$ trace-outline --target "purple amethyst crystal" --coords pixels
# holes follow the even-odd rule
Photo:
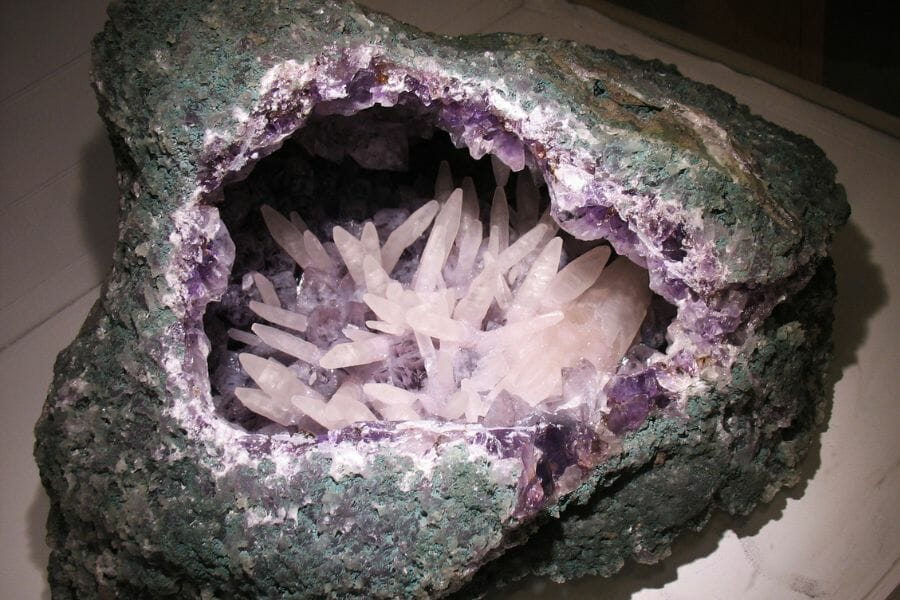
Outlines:
[[[620,434],[626,430],[638,428],[653,408],[663,408],[669,403],[665,390],[658,384],[655,373],[651,369],[633,375],[615,376],[605,389],[610,411],[606,422],[613,433]]]

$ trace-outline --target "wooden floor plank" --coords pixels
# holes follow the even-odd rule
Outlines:
[[[0,104],[0,131],[4,132],[4,142],[0,147],[0,208],[4,208],[15,202],[64,170],[71,168],[82,160],[85,146],[103,130],[97,111],[95,98],[89,82],[89,56],[85,55],[23,93]]]
[[[60,2],[56,0],[32,0],[26,1],[4,0],[0,13],[0,79],[0,104],[27,89],[89,51],[89,44],[94,34],[101,29],[105,20],[107,0],[80,0],[69,2]]]

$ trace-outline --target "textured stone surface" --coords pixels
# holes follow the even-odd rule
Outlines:
[[[118,160],[123,219],[112,274],[81,335],[58,359],[55,381],[37,429],[36,455],[51,502],[49,574],[54,597],[369,597],[434,596],[475,593],[488,583],[536,572],[562,580],[588,573],[612,574],[629,557],[651,562],[663,557],[678,531],[702,525],[713,508],[741,514],[793,481],[821,408],[834,285],[826,247],[848,210],[831,165],[812,142],[759,119],[718,90],[683,79],[672,68],[566,42],[515,36],[438,39],[345,4],[193,2],[113,2],[110,22],[95,44],[95,86]],[[225,181],[236,179],[303,125],[314,105],[352,113],[377,103],[427,109],[441,128],[476,155],[490,151],[514,162],[520,154],[547,182],[555,217],[567,231],[587,239],[603,238],[650,273],[651,289],[678,308],[665,355],[619,374],[611,393],[645,397],[644,409],[619,415],[623,439],[602,438],[576,421],[541,419],[512,429],[420,423],[355,426],[312,440],[302,436],[249,434],[217,417],[210,401],[202,314],[227,284],[234,249],[216,210]]]

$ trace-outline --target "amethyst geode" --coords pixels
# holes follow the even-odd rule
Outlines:
[[[716,88],[686,80],[671,67],[563,41],[506,35],[447,38],[428,35],[346,2],[113,1],[109,22],[94,44],[94,83],[118,165],[123,216],[113,270],[79,337],[57,360],[55,381],[39,422],[35,453],[49,497],[50,583],[54,598],[304,598],[472,596],[497,583],[539,573],[561,581],[587,574],[611,575],[630,557],[646,563],[662,559],[679,531],[701,527],[715,508],[742,515],[796,479],[822,409],[835,285],[827,245],[849,211],[831,164],[811,141],[762,120]],[[440,161],[448,161],[480,199],[494,185],[495,178],[534,176],[549,208],[544,225],[562,228],[562,252],[603,239],[617,259],[645,268],[650,290],[643,324],[614,370],[602,377],[579,362],[564,371],[561,395],[537,406],[501,392],[496,410],[454,418],[381,419],[325,428],[311,421],[271,422],[227,395],[242,372],[231,350],[242,334],[222,335],[266,289],[245,283],[258,270],[288,272],[271,286],[292,294],[294,265],[272,241],[260,237],[259,206],[303,213],[314,233],[354,227],[398,198],[427,198]],[[314,342],[329,327],[366,320],[364,303],[318,311],[314,301],[306,338]],[[426,368],[411,342],[412,366],[389,380],[403,387],[421,386]],[[319,390],[343,376],[340,369],[311,368],[297,375]],[[471,261],[490,265],[491,257],[473,253]],[[400,266],[419,260],[407,253]]]

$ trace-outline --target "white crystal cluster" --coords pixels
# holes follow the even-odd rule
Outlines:
[[[260,273],[251,274],[261,301],[250,301],[250,309],[261,319],[250,332],[231,330],[231,337],[248,345],[238,360],[259,388],[238,387],[234,393],[247,408],[287,427],[311,419],[328,430],[362,421],[440,419],[473,423],[482,420],[492,409],[505,408],[507,412],[538,411],[596,401],[598,389],[580,390],[564,385],[565,372],[578,366],[580,382],[589,368],[592,382],[606,381],[634,340],[650,302],[646,272],[622,257],[609,262],[610,248],[599,245],[574,258],[564,256],[562,240],[548,210],[540,215],[539,195],[526,170],[517,177],[515,212],[509,207],[504,189],[510,171],[495,160],[496,187],[487,225],[480,220],[480,205],[471,178],[454,190],[449,166],[442,164],[435,187],[435,199],[418,208],[382,240],[373,222],[365,222],[358,238],[342,227],[334,227],[331,242],[321,242],[294,212],[289,219],[265,204],[261,210],[271,236],[300,267],[352,280],[353,299],[363,301],[370,311],[365,329],[349,325],[342,329],[344,340],[322,348],[304,338],[308,314],[282,306],[273,284]],[[371,365],[397,359],[397,348],[405,344],[425,368],[421,383],[411,390],[370,379]],[[272,357],[264,358],[252,350],[267,347],[300,362],[334,372],[340,385],[329,398],[315,389],[315,368],[305,370],[306,378]],[[404,283],[393,276],[404,252],[428,233],[412,277]]]

